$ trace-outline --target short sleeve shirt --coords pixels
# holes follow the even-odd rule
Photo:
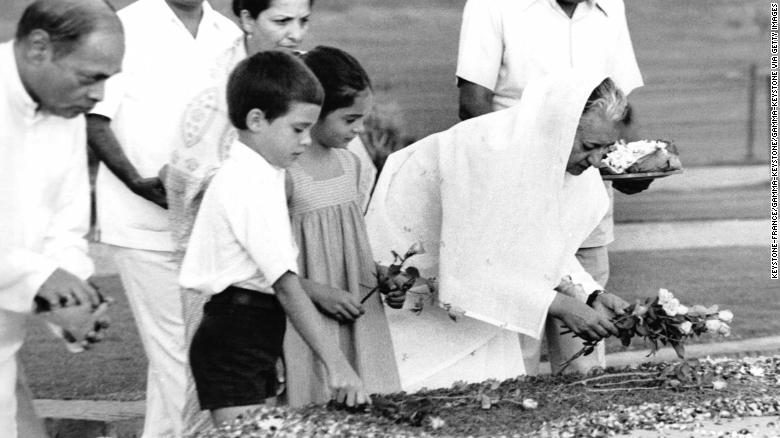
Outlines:
[[[579,4],[572,18],[568,17],[555,0],[467,0],[463,16],[456,76],[494,91],[493,110],[506,108],[518,102],[529,80],[563,69],[583,69],[611,77],[625,93],[643,84],[630,39],[622,0],[590,0]]]
[[[180,275],[180,283],[183,287],[194,289],[206,294],[217,294],[231,285],[271,294],[275,293],[271,287],[286,271],[297,272],[297,262],[298,250],[292,234],[285,192],[285,170],[276,168],[267,162],[261,155],[239,142],[235,142],[231,148],[231,154],[214,177],[204,195],[184,258]]]
[[[122,72],[107,81],[104,100],[95,107],[92,112],[112,119],[111,127],[128,158],[142,177],[155,177],[168,161],[180,135],[182,113],[198,92],[213,81],[213,76],[222,73],[215,70],[218,60],[234,43],[241,33],[234,23],[211,8],[207,1],[203,3],[203,13],[196,37],[192,36],[164,0],[138,0],[120,11],[119,16],[124,26],[126,49]],[[101,164],[97,180],[97,209],[101,241],[115,245],[141,249],[170,251],[175,248],[169,231],[168,214],[165,210],[131,192],[111,171]]]

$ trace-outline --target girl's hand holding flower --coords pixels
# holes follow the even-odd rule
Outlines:
[[[301,283],[305,290],[319,310],[326,315],[342,323],[349,322],[353,322],[365,312],[360,302],[350,294],[343,290],[301,279]]]

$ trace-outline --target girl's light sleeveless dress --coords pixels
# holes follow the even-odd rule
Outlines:
[[[287,169],[292,185],[289,207],[293,232],[299,248],[299,273],[301,277],[342,289],[354,295],[358,301],[367,295],[376,282],[374,275],[374,261],[369,244],[364,221],[359,205],[357,159],[349,151],[342,149],[329,149],[331,159],[337,159],[343,171],[341,176],[324,180],[316,180],[307,174],[301,166],[295,163]],[[363,305],[365,313],[353,323],[342,324],[321,313],[319,314],[329,337],[338,339],[340,347],[370,393],[386,393],[400,391],[400,382],[387,321],[379,293],[375,293]],[[324,367],[288,321],[284,347],[287,400],[292,408],[314,403],[326,403],[331,397]]]

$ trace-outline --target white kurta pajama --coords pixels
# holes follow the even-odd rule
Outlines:
[[[122,71],[107,81],[104,99],[92,112],[111,119],[111,127],[128,158],[142,177],[154,177],[168,161],[182,131],[189,129],[180,122],[187,106],[199,92],[212,82],[218,60],[234,43],[241,33],[235,24],[212,9],[207,2],[203,3],[204,12],[194,38],[164,0],[138,0],[117,13],[124,25],[126,49]],[[174,253],[175,246],[170,232],[168,211],[130,191],[111,171],[101,164],[96,182],[98,223],[101,241],[111,245],[149,363],[144,437],[178,437],[183,435],[183,413],[185,402],[187,356],[180,290],[177,279],[179,265]]]
[[[447,131],[426,138],[389,156],[379,180],[366,219],[374,254],[386,263],[391,250],[402,252],[416,241],[423,241],[428,253],[411,259],[424,275],[439,277],[439,302],[465,310],[465,317],[453,323],[443,310],[429,305],[419,316],[405,310],[387,312],[404,390],[447,386],[457,380],[476,381],[492,378],[503,379],[525,373],[517,332],[539,339],[557,286],[564,275],[569,275],[588,292],[600,288],[579,264],[573,255],[607,210],[608,199],[598,171],[592,168],[577,177],[564,172],[579,119],[587,97],[603,77],[583,78],[580,73],[570,72],[566,75],[544,78],[530,83],[519,105],[457,124]]]
[[[25,318],[32,312],[34,298],[41,285],[59,267],[83,279],[93,274],[93,265],[87,254],[86,234],[89,229],[90,197],[86,158],[85,122],[83,116],[67,119],[39,112],[36,104],[23,87],[14,57],[12,43],[0,44],[0,436],[16,437],[16,354],[22,345],[25,333]]]

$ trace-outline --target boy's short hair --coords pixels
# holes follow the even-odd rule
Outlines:
[[[324,92],[316,77],[303,62],[287,52],[277,51],[264,51],[256,54],[240,62],[231,73],[227,87],[228,114],[232,124],[239,130],[247,129],[246,118],[249,111],[256,108],[261,110],[269,122],[287,113],[292,102],[312,103],[321,107],[324,97]]]
[[[352,105],[357,94],[372,87],[371,82],[365,70],[355,58],[346,52],[337,48],[325,46],[318,46],[302,55],[303,59],[307,66],[313,71],[325,90],[325,98],[320,115],[320,119],[337,109]]]

